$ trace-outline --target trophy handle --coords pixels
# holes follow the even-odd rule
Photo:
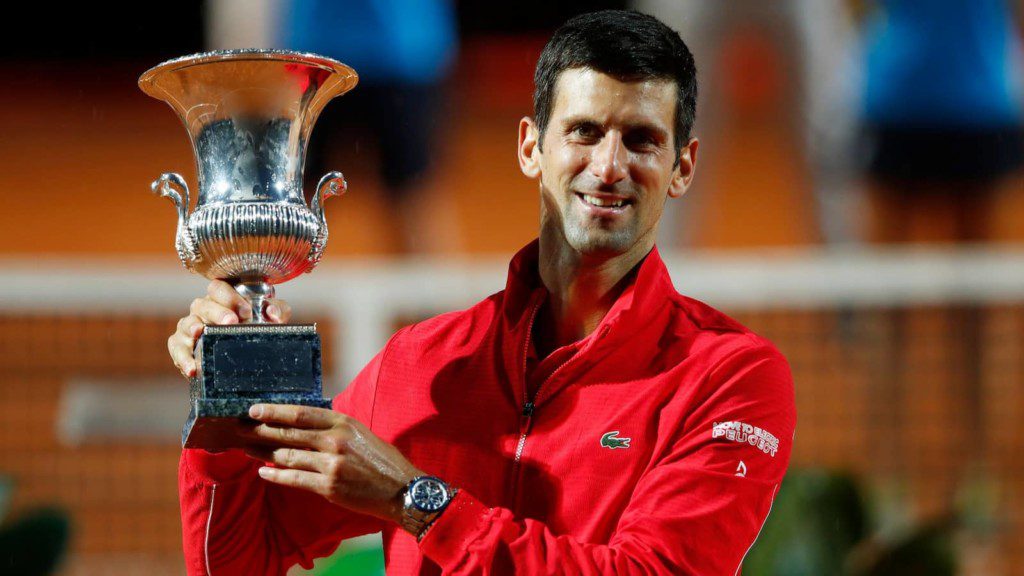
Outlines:
[[[190,193],[186,182],[183,177],[176,173],[167,172],[151,183],[151,190],[156,194],[170,199],[175,205],[178,215],[175,244],[180,260],[187,269],[194,270],[194,264],[199,260],[200,256],[196,248],[196,244],[188,227],[188,211],[190,203]]]
[[[328,230],[323,210],[323,203],[329,197],[342,195],[347,192],[347,183],[342,173],[337,171],[333,171],[324,175],[319,182],[311,202],[311,209],[318,221],[319,228],[313,242],[308,259],[312,264],[307,271],[311,271],[319,261],[327,242]]]

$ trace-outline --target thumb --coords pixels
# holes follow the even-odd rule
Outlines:
[[[265,314],[272,322],[279,323],[287,323],[291,316],[291,308],[285,301],[277,299],[268,299],[264,310]]]

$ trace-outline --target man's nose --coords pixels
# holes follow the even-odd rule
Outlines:
[[[621,134],[616,131],[608,131],[593,151],[590,163],[590,169],[593,174],[600,179],[603,184],[613,184],[625,178],[628,174],[627,159],[627,151],[623,143]]]

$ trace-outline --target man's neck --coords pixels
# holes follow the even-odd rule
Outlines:
[[[538,315],[534,332],[534,341],[539,358],[543,358],[556,349],[587,337],[596,329],[614,303],[633,279],[632,272],[653,246],[653,240],[639,243],[625,253],[605,256],[582,255],[570,247],[562,237],[553,238],[542,235],[540,239],[539,268],[540,277],[549,294],[548,300]]]

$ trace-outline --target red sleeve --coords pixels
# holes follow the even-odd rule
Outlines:
[[[237,450],[214,454],[198,449],[184,449],[179,466],[179,492],[183,529],[183,547],[188,574],[282,574],[297,562],[305,568],[312,568],[313,559],[330,554],[344,538],[381,531],[383,521],[343,509],[312,493],[265,482],[257,475],[258,463]],[[333,409],[352,415],[369,426],[373,400],[382,354],[378,354],[334,401]]]
[[[532,573],[615,574],[661,574],[738,575],[739,567],[765,521],[789,461],[796,418],[792,382],[787,362],[773,347],[761,346],[728,356],[709,375],[702,389],[706,400],[688,414],[668,448],[649,471],[642,476],[608,544],[592,544],[552,532],[543,522],[515,517],[508,509],[487,507],[470,494],[461,490],[449,507],[428,530],[420,544],[423,553],[452,574]],[[739,435],[727,436],[725,423],[738,422]],[[594,486],[595,498],[600,498],[600,486]],[[772,436],[778,440],[777,449],[772,444]]]

